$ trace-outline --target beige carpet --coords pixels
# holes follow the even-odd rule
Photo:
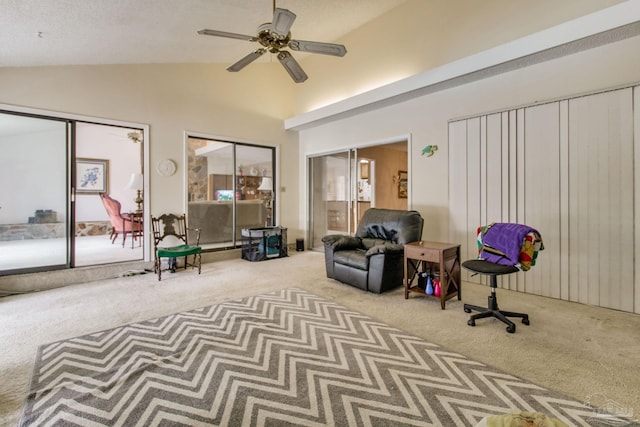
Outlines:
[[[507,334],[502,324],[492,320],[479,321],[475,329],[466,325],[467,315],[462,311],[462,302],[484,304],[488,288],[464,283],[462,301],[450,300],[445,311],[440,310],[439,304],[416,295],[405,301],[401,288],[382,295],[369,294],[325,278],[323,254],[311,252],[293,253],[287,258],[251,263],[241,259],[205,264],[201,275],[189,270],[165,275],[161,283],[151,274],[88,283],[32,294],[0,298],[0,372],[0,424],[10,426],[17,424],[23,407],[38,345],[237,298],[295,286],[309,291],[480,361],[545,387],[556,390],[581,401],[617,404],[640,415],[640,376],[636,373],[640,362],[640,316],[512,292],[499,290],[500,306],[530,313],[531,326],[519,325],[516,334]]]

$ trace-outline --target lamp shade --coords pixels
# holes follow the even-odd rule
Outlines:
[[[263,177],[260,185],[257,189],[257,190],[262,191],[272,191],[273,187],[272,178],[268,177]]]
[[[139,173],[132,173],[129,181],[126,187],[127,189],[138,190],[142,190],[143,188],[143,175]]]

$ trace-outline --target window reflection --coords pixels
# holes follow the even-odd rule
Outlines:
[[[272,211],[273,195],[274,148],[232,142],[190,137],[188,143],[188,207],[189,227],[201,229],[200,242],[205,249],[240,245],[242,228],[256,228],[273,225]]]

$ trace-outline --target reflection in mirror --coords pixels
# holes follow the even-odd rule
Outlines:
[[[240,246],[242,229],[265,227],[273,224],[273,178],[275,148],[209,139],[189,137],[187,150],[188,154],[188,185],[187,190],[189,227],[200,228],[200,245],[205,249],[235,247]],[[270,191],[263,188],[270,183]]]

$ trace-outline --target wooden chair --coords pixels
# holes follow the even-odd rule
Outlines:
[[[151,217],[155,259],[154,266],[154,272],[157,273],[159,282],[161,279],[161,258],[169,258],[169,269],[174,273],[176,269],[176,259],[184,256],[184,266],[185,270],[189,266],[198,268],[198,274],[201,274],[201,254],[202,250],[199,245],[200,235],[200,229],[194,229],[188,228],[185,215],[164,214],[158,217]],[[194,231],[196,238],[195,244],[189,244],[188,239],[188,231]],[[193,254],[193,262],[189,263],[187,258]],[[171,244],[171,246],[163,246],[167,244]]]
[[[132,234],[132,248],[135,239],[142,236],[143,228],[143,222],[141,216],[132,217],[132,216],[126,213],[121,213],[121,206],[120,202],[112,198],[107,193],[100,193],[99,195],[104,206],[112,226],[110,237],[112,244],[113,244],[119,235],[123,235],[122,245],[124,248],[127,234]]]

